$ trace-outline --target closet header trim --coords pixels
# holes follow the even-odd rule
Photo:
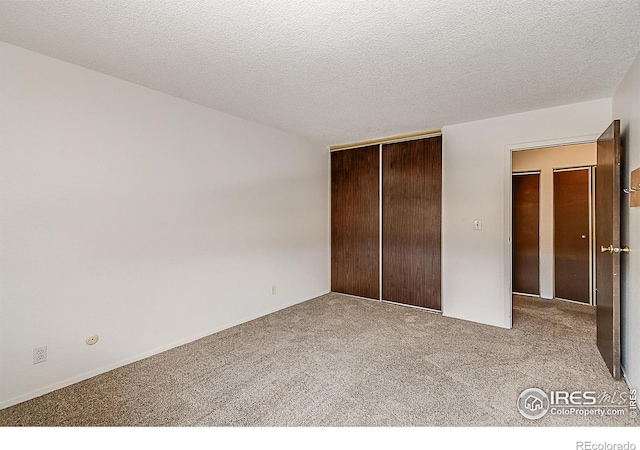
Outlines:
[[[385,144],[401,142],[425,138],[441,136],[442,135],[441,130],[432,130],[428,131],[425,131],[388,137],[380,138],[371,140],[339,145],[331,146],[329,148],[330,152],[350,149],[362,147],[379,144]]]

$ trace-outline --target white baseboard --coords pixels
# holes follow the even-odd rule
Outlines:
[[[508,329],[512,328],[511,324],[503,323],[497,323],[486,321],[488,322],[479,322],[476,318],[468,317],[463,315],[451,314],[443,310],[441,313],[442,316],[445,317],[476,323],[478,324],[491,326],[499,328]]]
[[[49,385],[9,399],[0,403],[0,410],[46,394],[118,368],[146,358],[197,340],[224,330],[265,316],[323,295],[329,292],[324,292],[306,299],[279,306],[241,319],[232,323],[229,323],[211,330],[206,331],[142,353],[76,376]]]

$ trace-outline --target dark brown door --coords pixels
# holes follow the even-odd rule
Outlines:
[[[519,293],[539,295],[539,218],[540,200],[539,196],[540,184],[540,173],[531,174],[514,174],[512,178],[512,199],[513,203],[512,214],[513,255],[512,270],[512,288],[514,293]]]
[[[331,291],[366,297],[379,299],[379,232],[379,145],[335,152],[331,153]]]
[[[554,248],[555,270],[555,297],[587,303],[590,301],[590,266],[589,261],[590,243],[590,168],[576,170],[560,171],[554,172]]]
[[[600,137],[597,142],[597,165],[595,210],[596,246],[596,295],[597,317],[597,346],[609,370],[616,379],[620,379],[620,272],[621,255],[620,246],[620,160],[621,156],[620,139],[620,123],[616,119]]]
[[[383,300],[440,310],[441,306],[441,219],[442,173],[441,136],[427,139],[384,145],[382,152],[383,163],[382,220]]]

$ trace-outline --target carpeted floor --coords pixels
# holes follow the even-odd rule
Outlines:
[[[519,392],[528,387],[627,393],[626,384],[612,380],[595,346],[595,316],[592,308],[559,301],[552,302],[522,297],[514,298],[514,329],[507,330],[444,317],[424,311],[336,294],[328,294],[12,407],[0,411],[0,425],[9,426],[533,426],[612,426],[639,425],[627,414],[623,417],[546,416],[538,421],[527,420],[515,409]]]

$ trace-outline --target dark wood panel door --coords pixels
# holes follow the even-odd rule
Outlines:
[[[590,301],[590,260],[590,169],[575,170],[554,172],[554,248],[555,270],[555,297],[587,303]]]
[[[539,242],[540,174],[514,174],[512,178],[512,234],[513,238],[512,253],[512,286],[513,292],[537,295],[540,293],[539,273]]]
[[[419,140],[383,145],[382,156],[383,161],[382,216],[382,256],[383,264],[382,287],[384,300],[438,310],[441,310],[441,209],[442,187],[442,165],[441,136]]]
[[[331,291],[376,299],[380,299],[380,281],[379,254],[380,250],[379,201],[379,145],[335,152],[331,155]]]
[[[597,327],[597,346],[614,379],[620,379],[620,272],[621,257],[620,240],[620,169],[621,159],[620,136],[620,122],[616,119],[597,140],[597,165],[595,211],[596,245],[596,293]]]

